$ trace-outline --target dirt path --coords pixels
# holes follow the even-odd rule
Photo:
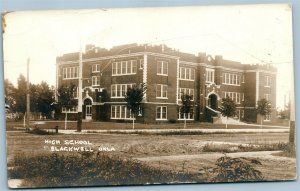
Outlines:
[[[158,168],[171,170],[180,172],[185,171],[196,173],[203,172],[203,169],[206,168],[215,167],[215,161],[219,158],[225,155],[221,153],[204,153],[202,154],[187,154],[164,156],[156,156],[140,157],[136,157],[135,159],[146,163],[151,166]],[[265,179],[270,181],[275,180],[294,180],[296,177],[296,159],[292,158],[277,156],[272,155],[278,153],[282,151],[261,151],[259,152],[245,152],[231,153],[227,153],[226,156],[233,157],[237,157],[254,158],[258,159],[263,164],[255,166],[255,168],[261,171]]]
[[[134,158],[141,161],[145,161],[149,162],[154,161],[171,160],[175,160],[177,161],[179,160],[186,161],[198,159],[215,160],[225,155],[221,153],[205,153],[201,154],[197,154],[187,155],[188,154],[180,155],[162,156],[142,157]],[[295,159],[291,158],[276,156],[271,155],[277,153],[282,152],[280,151],[261,151],[259,152],[243,152],[231,153],[227,153],[226,156],[233,157],[244,157],[249,158],[253,157],[254,158],[267,159],[274,160],[295,161]]]

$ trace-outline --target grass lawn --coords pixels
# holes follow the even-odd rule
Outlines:
[[[142,161],[146,161],[146,164],[156,168],[174,171],[184,171],[197,173],[204,170],[204,168],[213,166],[217,158],[223,155],[221,152],[204,152],[203,147],[208,144],[214,143],[215,144],[237,146],[242,144],[263,145],[269,145],[281,143],[287,143],[288,139],[288,133],[279,133],[223,134],[186,135],[173,135],[169,136],[153,135],[112,134],[79,134],[37,135],[21,132],[7,131],[8,161],[11,162],[15,156],[19,155],[28,156],[32,156],[44,153],[50,153],[50,145],[45,143],[45,140],[58,140],[62,143],[65,140],[90,140],[91,146],[95,151],[99,148],[107,147],[115,149],[111,152],[105,152],[106,154],[123,158],[133,158]],[[252,154],[248,151],[249,157],[259,158],[262,162],[261,170],[266,180],[273,180],[294,179],[296,171],[295,165],[296,163],[295,158],[291,158],[279,156],[274,156],[270,153],[256,152]],[[246,153],[228,153],[241,157],[245,157]],[[58,152],[62,154],[72,155],[74,152]]]
[[[105,129],[109,130],[118,129],[132,129],[132,121],[127,121],[122,123],[106,122],[82,122],[82,130],[90,130]],[[183,129],[183,123],[167,123],[147,124],[135,123],[135,129]],[[65,129],[65,121],[36,121],[38,122],[31,121],[31,127],[37,127],[43,129],[49,129],[54,128],[57,126],[61,129]],[[200,123],[187,123],[187,128],[190,129],[225,129],[225,125],[223,124]],[[254,125],[228,125],[228,129],[260,129],[260,126]],[[16,130],[19,128],[23,128],[23,122],[7,122],[6,125],[7,130]],[[68,121],[67,125],[67,129],[76,129],[77,125],[77,121]],[[270,129],[275,128],[270,126],[264,126],[263,129]],[[288,128],[287,127],[280,127],[274,127],[277,128]]]

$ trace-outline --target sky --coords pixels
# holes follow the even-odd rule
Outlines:
[[[142,44],[165,44],[170,47],[184,52],[196,54],[203,52],[212,55],[222,55],[224,59],[238,61],[244,64],[272,64],[278,68],[277,83],[277,107],[283,108],[284,96],[289,94],[291,82],[291,70],[293,62],[292,25],[292,11],[289,5],[281,4],[269,5],[245,5],[186,7],[138,8],[126,9],[69,10],[57,11],[37,11],[13,12],[6,15],[6,30],[3,36],[4,56],[4,76],[15,84],[20,73],[26,76],[26,62],[30,57],[30,81],[35,84],[44,81],[55,86],[56,57],[66,53],[78,51],[87,44],[94,44],[99,47],[110,48],[118,45],[135,43]]]

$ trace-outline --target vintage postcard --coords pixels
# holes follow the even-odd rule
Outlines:
[[[62,187],[83,186],[170,184],[193,183],[284,181],[296,179],[294,86],[293,70],[292,7],[286,4],[248,5],[109,9],[11,12],[2,14],[4,61],[8,186],[14,188]]]

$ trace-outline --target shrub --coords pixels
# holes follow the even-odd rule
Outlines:
[[[168,119],[169,123],[176,123],[178,121],[175,119],[169,119],[169,121]]]
[[[258,170],[257,170],[252,166],[257,165],[261,165],[260,161],[256,159],[247,159],[242,157],[240,158],[233,158],[225,156],[218,159],[217,160],[215,164],[217,167],[212,169],[211,173],[213,174],[212,177],[211,181],[216,182],[233,182],[254,181],[262,181],[263,179],[262,173]]]
[[[32,134],[41,135],[50,135],[55,134],[53,132],[49,132],[45,130],[37,128],[38,127],[33,128],[32,130],[28,130],[27,132]]]
[[[110,156],[99,152],[97,153],[85,153],[70,155],[47,154],[27,157],[21,156],[16,157],[12,166],[15,166],[9,172],[9,178],[18,178],[25,179],[25,185],[32,187],[84,186],[107,185],[126,185],[163,183],[195,181],[200,179],[186,172],[180,173],[167,170],[158,169],[145,165],[145,164],[129,158],[120,158],[117,156]]]
[[[208,143],[204,145],[202,149],[203,152],[216,152],[227,153],[236,152],[236,151],[235,147],[232,147],[232,145],[224,144],[216,144]]]

